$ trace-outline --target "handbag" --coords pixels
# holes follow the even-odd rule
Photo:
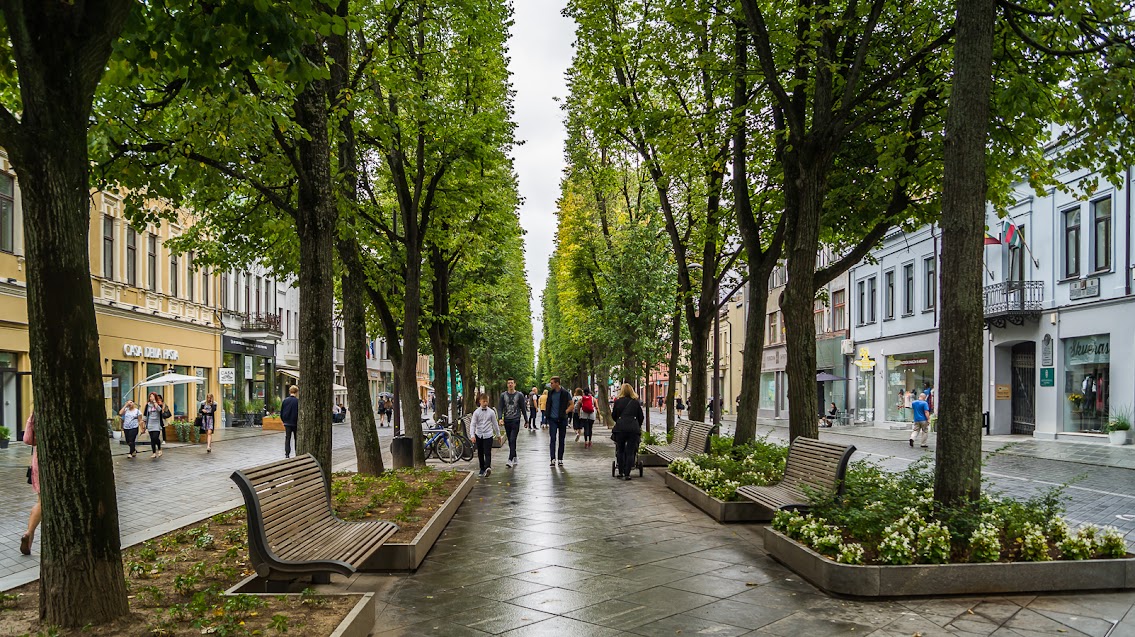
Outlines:
[[[194,424],[200,433],[205,433],[205,428],[202,416],[198,415],[195,420]]]
[[[29,466],[27,469],[27,483],[29,484],[33,484],[32,475],[32,468]]]

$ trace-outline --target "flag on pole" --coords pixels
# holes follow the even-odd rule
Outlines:
[[[1023,243],[1023,237],[1022,237],[1018,227],[1009,220],[1004,220],[1004,238],[1003,243],[1013,247],[1021,247]]]
[[[1001,245],[1002,243],[1001,239],[994,236],[987,231],[984,237],[984,246],[995,245]]]

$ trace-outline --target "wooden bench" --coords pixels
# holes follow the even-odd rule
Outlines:
[[[709,423],[680,419],[675,423],[673,439],[668,445],[649,445],[645,448],[647,452],[653,454],[663,460],[668,464],[678,458],[688,457],[693,455],[709,453],[710,435],[714,426]]]
[[[817,491],[832,490],[842,494],[843,482],[849,460],[856,448],[852,445],[842,445],[799,436],[791,444],[788,455],[783,479],[777,484],[769,486],[741,486],[736,491],[738,495],[775,510],[806,510],[811,505],[805,488]]]
[[[250,560],[257,574],[269,582],[283,580],[288,581],[310,574],[313,582],[328,582],[330,573],[351,575],[400,528],[388,521],[347,522],[336,517],[331,509],[329,489],[323,478],[318,462],[308,454],[232,473],[231,477],[243,494],[247,512]]]

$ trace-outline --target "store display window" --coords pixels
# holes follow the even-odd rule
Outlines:
[[[1064,430],[1071,432],[1101,433],[1109,418],[1110,406],[1110,334],[1063,339],[1064,389],[1063,411],[1064,415]]]
[[[912,422],[911,403],[917,399],[919,394],[929,389],[932,396],[935,385],[935,364],[933,351],[924,351],[886,357],[887,393],[885,397],[886,420],[896,422]]]

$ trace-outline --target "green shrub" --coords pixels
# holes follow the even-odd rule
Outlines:
[[[1126,557],[1127,552],[1126,541],[1123,535],[1115,527],[1106,527],[1098,538],[1097,545],[1097,549],[1101,557],[1116,559]]]
[[[765,486],[777,482],[782,478],[787,454],[787,446],[770,442],[765,437],[735,448],[730,444],[721,455],[700,455],[678,459],[668,467],[671,472],[719,499],[725,501],[737,501],[736,489],[740,486],[749,485]],[[725,440],[732,441],[728,436]]]

